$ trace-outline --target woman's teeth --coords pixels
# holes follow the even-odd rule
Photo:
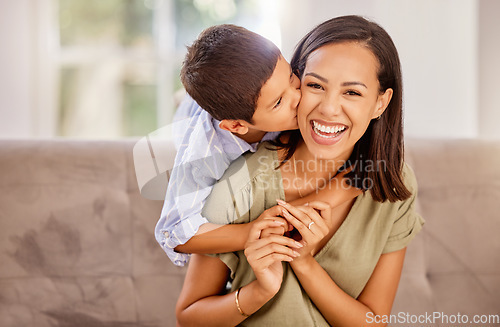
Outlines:
[[[335,137],[346,129],[346,126],[342,126],[338,125],[334,126],[328,126],[322,125],[315,121],[313,121],[313,129],[316,134],[321,137],[326,138],[331,138]]]

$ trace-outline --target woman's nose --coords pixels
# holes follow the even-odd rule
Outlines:
[[[325,95],[321,101],[319,108],[320,113],[327,118],[334,117],[340,114],[341,110],[341,103],[338,98],[332,95]]]

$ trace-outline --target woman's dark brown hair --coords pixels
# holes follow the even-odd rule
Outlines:
[[[366,190],[366,185],[370,185],[369,190],[374,200],[381,202],[388,200],[392,202],[409,198],[411,193],[404,184],[402,174],[403,156],[404,152],[402,112],[402,77],[398,53],[392,39],[382,27],[359,16],[344,16],[329,20],[317,26],[302,39],[297,46],[291,62],[292,69],[301,79],[304,72],[309,55],[322,46],[335,43],[355,42],[364,46],[370,50],[378,60],[379,65],[377,74],[381,93],[390,88],[393,90],[393,96],[387,108],[379,120],[373,119],[364,134],[355,145],[352,153],[346,165],[351,165],[352,169],[346,176],[353,186]],[[301,138],[298,131],[294,131],[286,144],[281,144],[288,151],[285,160],[291,158],[296,147]],[[384,164],[384,169],[366,169],[366,163],[380,163]]]

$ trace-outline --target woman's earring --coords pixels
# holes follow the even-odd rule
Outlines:
[[[377,121],[381,119],[381,115],[379,115],[376,119]]]

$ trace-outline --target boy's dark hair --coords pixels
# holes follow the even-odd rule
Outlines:
[[[376,57],[379,65],[378,70],[378,79],[381,93],[390,88],[393,90],[392,98],[385,111],[379,119],[373,119],[364,134],[355,145],[347,164],[351,164],[353,168],[346,176],[353,186],[363,189],[363,185],[371,185],[370,191],[374,200],[382,202],[388,200],[392,202],[409,198],[411,194],[404,184],[402,173],[404,149],[403,138],[402,105],[402,77],[398,52],[391,38],[385,30],[377,24],[359,16],[344,16],[329,20],[317,26],[302,39],[297,46],[291,61],[292,70],[301,78],[304,72],[309,55],[320,47],[330,44],[348,42],[355,42],[368,48]],[[299,131],[293,131],[289,141],[282,146],[287,150],[286,160],[292,156],[301,137]],[[382,162],[386,164],[384,170],[376,169],[368,170],[361,167],[366,167],[365,163],[377,163]]]
[[[180,75],[183,84],[188,94],[204,109],[217,120],[230,119],[241,119],[251,123],[260,93],[262,87],[271,76],[281,54],[279,49],[270,41],[258,34],[236,25],[225,24],[210,27],[203,31],[198,38],[192,45],[187,47],[187,52]]]

